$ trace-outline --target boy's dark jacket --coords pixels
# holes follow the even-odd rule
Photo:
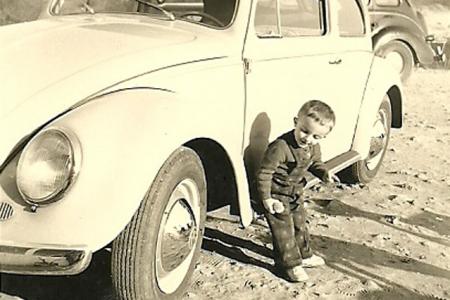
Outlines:
[[[326,170],[321,159],[321,153],[319,144],[307,146],[303,148],[298,145],[294,136],[294,130],[291,130],[278,138],[270,144],[264,155],[257,177],[258,197],[262,200],[270,198],[274,195],[281,195],[293,197],[301,194],[306,182],[305,175],[308,170],[317,177],[323,180],[326,175]]]

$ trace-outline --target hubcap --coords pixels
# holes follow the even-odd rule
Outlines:
[[[158,235],[156,257],[156,278],[161,291],[167,294],[172,293],[178,288],[186,276],[193,258],[194,252],[199,241],[200,199],[200,193],[196,184],[192,179],[185,179],[176,186],[171,195],[164,211]]]
[[[398,52],[397,51],[394,51],[387,53],[386,58],[389,64],[394,67],[394,69],[398,71],[398,73],[402,73],[405,65],[404,59],[402,55]]]
[[[386,113],[384,110],[380,109],[378,113],[377,118],[373,126],[370,145],[369,154],[368,158],[366,160],[366,165],[369,170],[372,170],[376,168],[380,162],[382,158],[384,150],[386,146],[388,138],[388,121]]]

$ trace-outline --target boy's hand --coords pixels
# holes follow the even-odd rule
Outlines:
[[[269,198],[262,201],[265,208],[270,214],[281,213],[285,210],[283,203],[279,200],[271,198]]]
[[[340,183],[340,180],[337,175],[329,173],[330,172],[327,172],[325,178],[324,182],[327,183]]]

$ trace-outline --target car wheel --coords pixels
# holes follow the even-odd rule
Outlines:
[[[390,132],[392,116],[390,101],[387,95],[386,95],[383,100],[377,113],[376,119],[372,127],[371,134],[369,153],[367,158],[359,161],[352,165],[342,173],[345,182],[356,183],[354,182],[368,183],[375,177],[382,163],[386,151],[390,136]]]
[[[196,153],[188,148],[182,147],[170,156],[158,173],[151,187],[131,221],[113,243],[112,256],[112,277],[115,290],[119,299],[135,300],[140,299],[180,299],[185,291],[191,277],[200,248],[203,234],[206,214],[206,181],[203,167],[200,159]]]
[[[408,45],[403,42],[396,40],[394,40],[378,47],[375,52],[378,56],[385,57],[390,65],[394,67],[399,73],[403,82],[406,82],[410,76],[413,70],[414,66],[414,57],[412,52]]]

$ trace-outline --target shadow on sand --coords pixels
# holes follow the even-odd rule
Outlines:
[[[375,271],[370,271],[366,268],[376,269],[387,268],[401,270],[413,274],[417,273],[430,276],[450,279],[450,271],[407,257],[396,255],[384,250],[374,248],[364,245],[341,240],[326,236],[318,236],[312,235],[312,248],[326,260],[327,266],[341,273],[364,282],[372,280],[380,287],[376,289],[369,289],[362,287],[355,294],[353,299],[396,299],[400,300],[445,299],[435,295],[426,295],[417,290],[412,290],[382,276]],[[216,229],[207,228],[205,232],[204,249],[238,261],[245,264],[251,264],[271,271],[274,275],[279,276],[279,272],[275,271],[273,266],[266,262],[246,254],[245,249],[268,258],[272,258],[272,250],[258,244],[253,241],[230,235]],[[379,219],[384,216],[363,211],[339,202],[335,207],[330,214],[363,217],[376,221],[380,221],[384,225],[395,226],[391,224],[386,224]],[[264,244],[269,241],[271,235],[262,235],[255,238]],[[425,238],[431,237],[421,236]]]
[[[450,217],[439,214],[429,211],[424,211],[418,214],[406,219],[402,219],[403,222],[413,225],[424,227],[439,234],[439,235],[443,235],[450,236]]]
[[[239,237],[233,236],[218,230],[206,227],[202,247],[205,250],[210,251],[240,262],[244,264],[249,264],[266,269],[278,276],[280,276],[274,266],[262,260],[260,260],[252,256],[246,254],[243,249],[247,250],[269,259],[272,259],[272,250],[248,240]]]
[[[363,245],[323,236],[312,236],[312,241],[313,247],[326,261],[328,266],[342,273],[362,281],[373,280],[379,283],[382,289],[372,290],[363,290],[359,292],[359,299],[402,299],[406,300],[425,299],[440,299],[438,296],[421,294],[420,291],[413,291],[379,275],[375,272],[371,272],[359,266],[369,267],[373,269],[384,267],[432,276],[450,279],[450,271],[410,258],[405,261],[404,257],[393,254],[387,251],[377,249]]]
[[[324,200],[313,200],[312,201],[319,205],[313,208],[313,209],[326,214],[334,216],[341,216],[350,217],[365,218],[400,231],[446,246],[450,246],[450,239],[427,235],[422,233],[409,230],[387,222],[385,220],[385,215],[365,211],[337,200],[332,199]],[[421,226],[433,231],[441,235],[450,233],[450,218],[445,216],[429,212],[422,212],[424,213],[405,219],[400,219],[403,223],[412,225]]]

